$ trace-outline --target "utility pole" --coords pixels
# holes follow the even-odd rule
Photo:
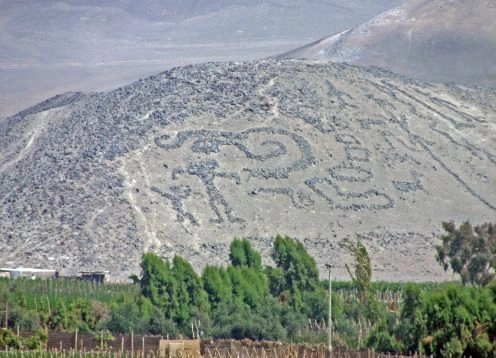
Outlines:
[[[331,355],[332,353],[332,302],[331,295],[332,291],[332,287],[331,268],[334,266],[331,264],[325,264],[325,266],[328,270],[329,284],[329,297],[328,318],[328,348]]]
[[[8,301],[6,301],[5,319],[5,328],[8,328],[8,322],[9,316],[8,318],[9,312],[8,305]]]

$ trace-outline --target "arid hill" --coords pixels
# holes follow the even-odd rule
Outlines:
[[[0,0],[0,120],[54,95],[69,91],[106,91],[173,67],[213,61],[252,60],[287,51],[333,32],[341,31],[400,4],[405,0],[340,0],[324,1],[288,0],[118,0],[107,1],[94,0]]]
[[[496,0],[410,0],[397,8],[386,12],[360,25],[287,53],[280,57],[301,58],[366,65],[375,65],[412,78],[440,82],[451,82],[496,87]]]
[[[336,245],[343,237],[359,235],[372,253],[376,279],[409,280],[436,280],[449,278],[434,261],[434,246],[443,220],[480,222],[494,220],[496,209],[496,91],[452,85],[437,85],[408,80],[388,72],[347,65],[297,61],[260,61],[195,65],[173,69],[107,93],[65,93],[0,122],[0,264],[7,266],[50,266],[67,272],[85,269],[108,269],[121,278],[137,271],[142,251],[153,250],[167,257],[180,253],[200,268],[207,264],[220,264],[227,258],[228,244],[233,237],[249,237],[268,263],[272,237],[279,233],[299,238],[320,263],[335,262],[337,277],[347,277],[342,265],[348,258]]]

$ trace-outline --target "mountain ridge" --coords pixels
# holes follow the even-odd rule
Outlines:
[[[350,63],[361,65],[375,65],[409,77],[432,82],[453,82],[483,86],[496,86],[496,66],[492,60],[496,57],[496,2],[489,0],[475,0],[470,2],[459,0],[409,0],[398,7],[387,11],[361,24],[339,33],[319,40],[283,54],[277,57],[298,58]]]

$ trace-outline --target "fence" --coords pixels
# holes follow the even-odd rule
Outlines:
[[[199,351],[194,357],[200,357],[200,341],[188,339],[184,340],[170,340],[160,336],[134,335],[116,335],[110,341],[104,332],[92,334],[86,333],[49,332],[46,347],[47,351],[68,352],[96,352],[119,353],[134,356],[134,355],[143,356],[169,355],[169,352],[186,352]],[[18,334],[24,337],[32,336],[32,332],[18,332]]]
[[[101,350],[105,350],[115,352],[158,352],[160,340],[164,337],[158,336],[133,335],[129,336],[125,335],[117,335],[111,342],[102,335],[101,338],[98,334],[78,333],[72,333],[50,332],[48,336],[47,349],[68,350],[90,351]]]
[[[101,352],[119,354],[126,357],[169,358],[177,357],[186,358],[312,358],[394,358],[408,357],[394,354],[378,353],[370,350],[358,351],[334,351],[330,353],[325,345],[315,345],[293,344],[269,341],[231,340],[214,340],[210,341],[190,340],[169,340],[159,336],[129,335],[117,335],[110,342],[103,334],[48,332],[47,350],[54,352]],[[22,336],[30,336],[28,332],[21,332]],[[415,354],[414,357],[422,358],[427,356]]]
[[[201,357],[208,358],[304,358],[397,358],[408,357],[399,355],[384,353],[377,353],[371,350],[355,351],[334,351],[330,353],[326,346],[322,345],[285,344],[278,342],[256,342],[250,341],[218,340],[210,342],[202,342],[201,347]],[[421,358],[425,358],[425,355],[414,355],[414,357]]]

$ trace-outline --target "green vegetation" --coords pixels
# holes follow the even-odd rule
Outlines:
[[[445,222],[441,225],[447,233],[441,237],[442,245],[437,246],[437,259],[439,263],[443,265],[445,270],[449,268],[460,275],[464,284],[486,285],[494,279],[496,267],[496,224],[488,223],[474,227],[467,221],[457,228],[453,222]]]
[[[327,331],[328,281],[321,281],[316,263],[301,243],[287,236],[277,236],[274,243],[272,255],[275,267],[263,267],[259,254],[247,239],[236,239],[231,243],[228,267],[206,266],[199,276],[186,260],[178,256],[167,262],[152,253],[144,253],[141,264],[142,272],[133,285],[96,285],[83,282],[65,281],[0,280],[0,307],[8,307],[9,315],[8,327],[40,332],[36,342],[26,342],[4,330],[0,345],[29,349],[38,347],[46,330],[93,332],[105,332],[110,337],[117,333],[150,333],[173,337],[181,335],[186,336],[240,339],[244,338],[313,343],[325,342]],[[496,281],[487,282],[489,270],[478,276],[469,274],[464,282],[488,283],[484,286],[464,286],[456,283],[436,284],[409,284],[372,282],[372,264],[366,248],[360,241],[345,240],[339,244],[349,251],[353,259],[347,266],[352,282],[333,282],[333,346],[342,349],[372,348],[384,352],[409,352],[414,351],[443,356],[450,355],[494,356],[496,352]],[[484,277],[484,281],[469,281],[471,277],[479,278]],[[454,257],[454,250],[442,258]]]
[[[46,343],[47,337],[46,333],[40,330],[33,335],[27,338],[21,337],[15,334],[10,330],[6,328],[0,328],[0,350],[12,349],[21,350],[39,350],[44,348]]]
[[[4,307],[8,307],[8,327],[18,327],[22,330],[31,331],[42,330],[73,331],[78,330],[82,332],[98,331],[105,328],[113,308],[125,299],[132,302],[139,297],[139,290],[136,286],[121,284],[98,285],[90,282],[70,280],[40,280],[20,279],[16,280],[0,279],[0,311],[4,311]],[[5,325],[5,312],[0,317],[2,317],[2,325]]]

